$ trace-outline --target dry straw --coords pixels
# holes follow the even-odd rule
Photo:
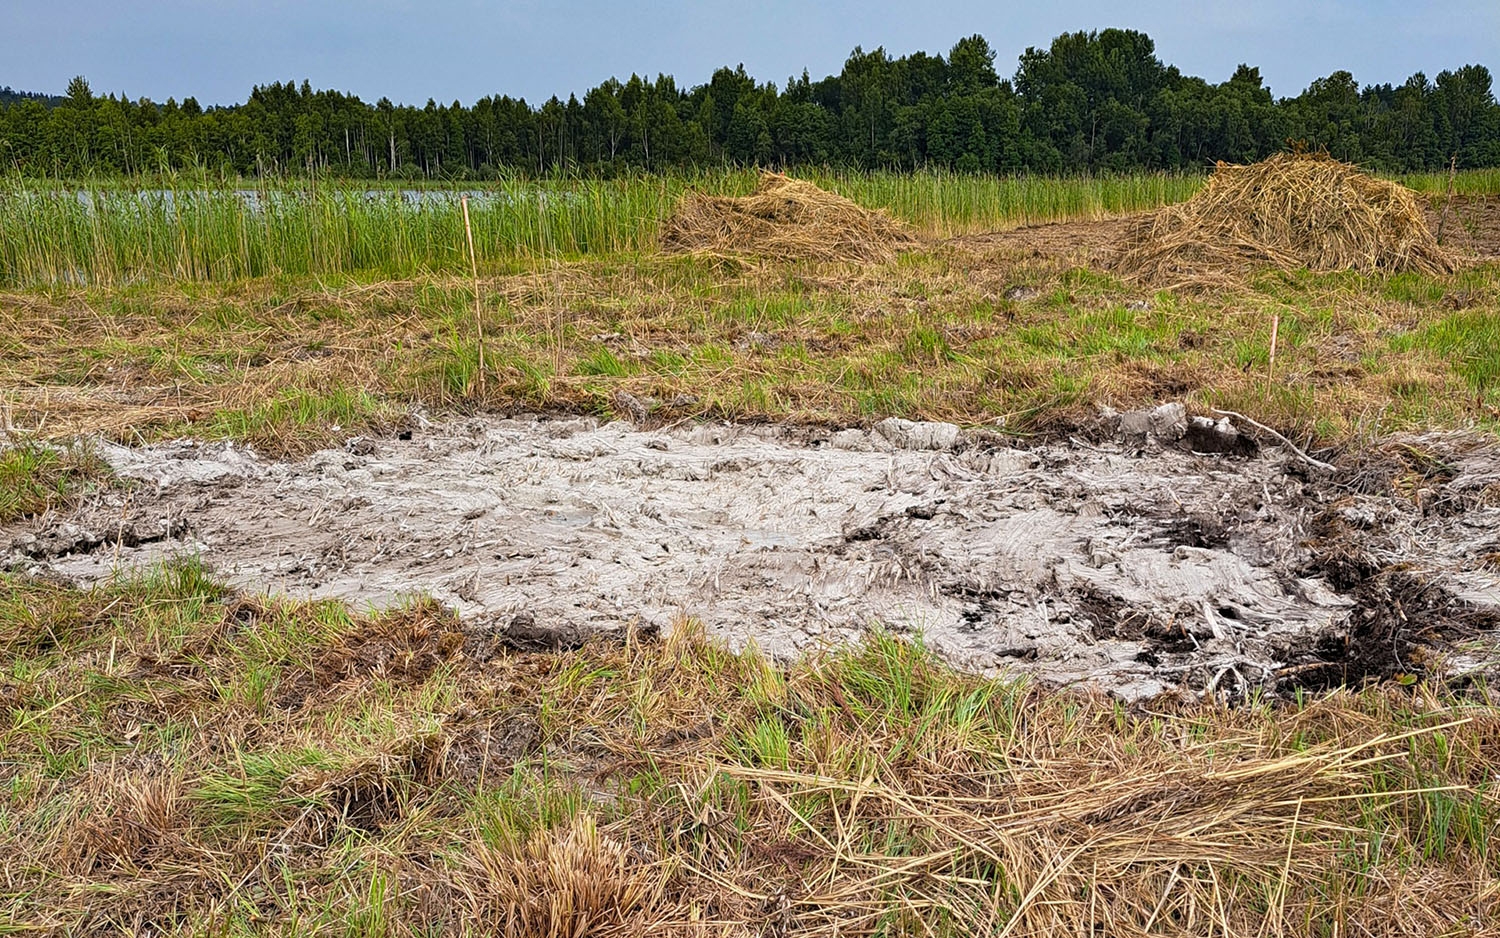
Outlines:
[[[753,194],[742,197],[713,196],[694,191],[686,194],[662,227],[661,243],[665,252],[755,256],[782,259],[888,261],[899,251],[917,242],[902,223],[882,212],[868,210],[847,199],[807,182],[776,173],[764,172]]]
[[[1116,260],[1115,268],[1129,278],[1160,287],[1231,285],[1256,268],[1271,266],[1285,270],[1447,273],[1455,266],[1430,232],[1415,193],[1401,185],[1366,175],[1354,166],[1317,154],[1281,153],[1249,166],[1219,163],[1206,188],[1187,202],[1160,210],[1133,234]]]

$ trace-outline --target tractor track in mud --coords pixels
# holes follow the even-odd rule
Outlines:
[[[134,448],[99,446],[125,482],[72,513],[0,527],[10,569],[87,584],[179,554],[192,554],[241,589],[382,605],[425,594],[457,611],[469,633],[517,647],[563,646],[633,627],[661,631],[690,616],[733,647],[754,644],[777,658],[857,639],[871,627],[916,634],[960,668],[1030,674],[1050,683],[1095,685],[1132,700],[1182,688],[1237,696],[1411,675],[1471,679],[1496,670],[1500,620],[1500,453],[1493,441],[1457,433],[1393,439],[1323,474],[1283,451],[1236,442],[1224,453],[1193,452],[1177,414],[1124,415],[1095,438],[1020,448],[946,425],[886,421],[867,431],[713,424],[651,430],[587,419],[476,419],[426,427],[409,439],[362,440],[294,462],[272,462],[231,444],[184,441]]]

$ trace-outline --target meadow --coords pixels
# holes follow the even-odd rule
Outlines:
[[[763,263],[733,258],[663,255],[653,247],[656,227],[689,179],[598,181],[496,189],[470,203],[479,278],[471,277],[461,210],[450,195],[325,187],[266,195],[254,206],[237,190],[100,187],[87,197],[16,187],[0,203],[0,251],[11,286],[0,309],[0,379],[8,421],[46,436],[90,431],[125,440],[184,433],[242,439],[275,454],[297,454],[355,433],[397,425],[415,405],[440,413],[479,409],[618,413],[621,392],[647,402],[694,398],[685,415],[856,424],[892,415],[989,426],[1006,433],[1058,432],[1088,418],[1096,405],[1135,407],[1171,393],[1196,406],[1254,412],[1304,440],[1332,447],[1400,429],[1494,424],[1496,410],[1495,265],[1468,265],[1452,276],[1267,273],[1227,296],[1159,293],[1101,270],[1101,254],[1120,229],[1088,220],[1186,197],[1199,180],[1167,176],[1063,180],[845,174],[824,179],[869,206],[889,206],[926,240],[893,264]],[[1077,224],[1047,244],[944,233],[1002,229],[1060,219]],[[1483,193],[1500,181],[1494,172],[1459,175],[1455,189]],[[755,177],[735,173],[710,180],[721,191],[745,191]],[[1277,324],[1279,374],[1270,370],[1272,324]],[[1449,222],[1456,235],[1471,221],[1462,207]],[[1446,188],[1446,176],[1415,181]]]
[[[50,582],[17,563],[0,577],[0,934],[373,935],[1053,935],[1057,934],[1454,935],[1494,932],[1500,907],[1500,718],[1488,685],[1409,679],[1313,694],[1177,697],[1126,705],[1096,691],[957,672],[915,638],[872,631],[869,643],[784,663],[724,650],[689,619],[664,638],[632,631],[558,651],[509,648],[427,600],[380,610],[245,594],[188,558],[86,587]],[[1057,179],[822,171],[813,181],[908,222],[924,241],[887,265],[659,254],[656,228],[687,188],[743,194],[755,175],[728,170],[699,176],[521,181],[469,190],[478,275],[471,271],[457,191],[313,183],[249,188],[181,177],[0,186],[0,533],[61,521],[79,504],[132,492],[91,450],[88,440],[228,439],[285,458],[442,418],[524,412],[628,417],[658,428],[704,418],[848,427],[892,416],[953,421],[997,440],[1089,439],[1098,410],[1176,401],[1251,414],[1326,459],[1353,458],[1400,430],[1500,430],[1500,263],[1478,256],[1445,275],[1266,272],[1219,293],[1159,291],[1114,275],[1103,262],[1122,215],[1189,198],[1202,177],[1158,175]],[[1434,200],[1500,195],[1500,171],[1405,178]],[[1446,468],[1410,442],[1395,487],[1416,502]],[[1053,221],[1076,223],[1053,238],[986,233]],[[1478,216],[1458,211],[1449,224],[1478,238]]]
[[[496,648],[429,602],[367,615],[334,603],[307,604],[242,596],[187,561],[87,592],[9,575],[0,579],[5,763],[0,804],[0,930],[17,934],[344,935],[851,935],[922,936],[1095,934],[1467,935],[1488,933],[1495,913],[1500,812],[1493,789],[1500,718],[1488,697],[1397,686],[1231,705],[1164,700],[1131,708],[1096,694],[958,674],[911,640],[888,636],[788,667],[722,651],[687,622],[666,641],[639,634],[557,653]]]
[[[395,188],[343,182],[230,184],[176,175],[126,183],[111,179],[51,184],[12,177],[0,185],[0,286],[113,286],[152,281],[229,281],[253,277],[353,275],[405,278],[420,273],[461,273],[469,267],[458,192],[472,191],[471,218],[478,261],[488,269],[507,270],[540,258],[599,257],[652,251],[660,223],[687,189],[737,196],[754,188],[754,172],[729,169],[715,173],[597,179],[521,180],[475,188]],[[938,237],[1149,210],[1190,197],[1202,185],[1203,176],[1162,173],[1070,178],[974,176],[935,171],[908,173],[820,171],[806,177],[867,207],[885,209],[929,236]],[[1500,170],[1462,172],[1453,182],[1457,195],[1500,194]],[[1421,192],[1446,193],[1449,181],[1443,174],[1420,174],[1401,179]]]

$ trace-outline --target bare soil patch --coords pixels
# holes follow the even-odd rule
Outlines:
[[[1435,233],[1439,233],[1445,247],[1457,254],[1481,260],[1500,259],[1500,196],[1455,196],[1449,204],[1445,215],[1441,199],[1433,199],[1426,209],[1427,224]]]
[[[1131,230],[1150,217],[1150,213],[1137,213],[1098,220],[1086,220],[1026,226],[1008,230],[960,237],[951,240],[948,244],[981,255],[993,255],[996,260],[1053,262],[1073,266],[1105,268]]]
[[[1150,223],[1154,213],[1144,212],[1099,219],[1044,224],[954,238],[948,244],[974,254],[1012,262],[1033,261],[1068,267],[1078,266],[1102,270],[1112,269],[1116,258],[1133,233]],[[1454,196],[1445,218],[1441,197],[1424,198],[1419,205],[1426,225],[1436,238],[1441,233],[1441,245],[1460,260],[1479,262],[1500,258],[1500,196]]]
[[[567,647],[590,635],[639,628],[670,630],[689,616],[735,647],[753,643],[781,659],[822,644],[856,641],[872,627],[918,633],[955,665],[984,672],[1021,671],[1055,683],[1087,682],[1133,699],[1180,686],[1240,694],[1304,683],[1321,686],[1400,675],[1490,670],[1500,609],[1500,574],[1481,558],[1500,553],[1500,455],[1493,444],[1464,436],[1414,438],[1331,478],[1276,448],[1249,456],[1192,452],[1194,435],[1160,434],[1156,421],[1122,419],[1122,435],[1096,445],[1069,442],[1021,450],[964,434],[952,425],[888,421],[867,432],[709,424],[648,432],[593,420],[475,420],[421,430],[410,440],[365,441],[289,463],[262,459],[240,447],[184,441],[141,448],[105,447],[102,455],[136,488],[96,499],[75,515],[0,528],[14,567],[89,583],[179,553],[199,554],[218,574],[245,588],[379,605],[426,594],[460,613],[468,639],[415,620],[410,631],[345,648],[312,681],[337,680],[352,668],[425,669],[477,634],[512,646]],[[111,539],[105,532],[128,527],[160,536]]]

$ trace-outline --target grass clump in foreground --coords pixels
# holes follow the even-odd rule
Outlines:
[[[1485,929],[1497,913],[1500,717],[1487,702],[1426,687],[1339,692],[1316,700],[1238,706],[1163,701],[1129,709],[1098,696],[953,673],[916,643],[877,634],[865,646],[782,667],[717,648],[688,624],[663,641],[636,634],[558,654],[508,652],[424,603],[380,614],[243,597],[219,586],[193,564],[179,564],[87,593],[12,576],[0,578],[5,801],[0,809],[1,928],[31,933],[672,935],[1275,934],[1459,935]]]
[[[100,485],[109,475],[109,467],[82,444],[62,447],[26,440],[7,442],[0,440],[0,523],[10,522],[74,503],[87,491]]]

